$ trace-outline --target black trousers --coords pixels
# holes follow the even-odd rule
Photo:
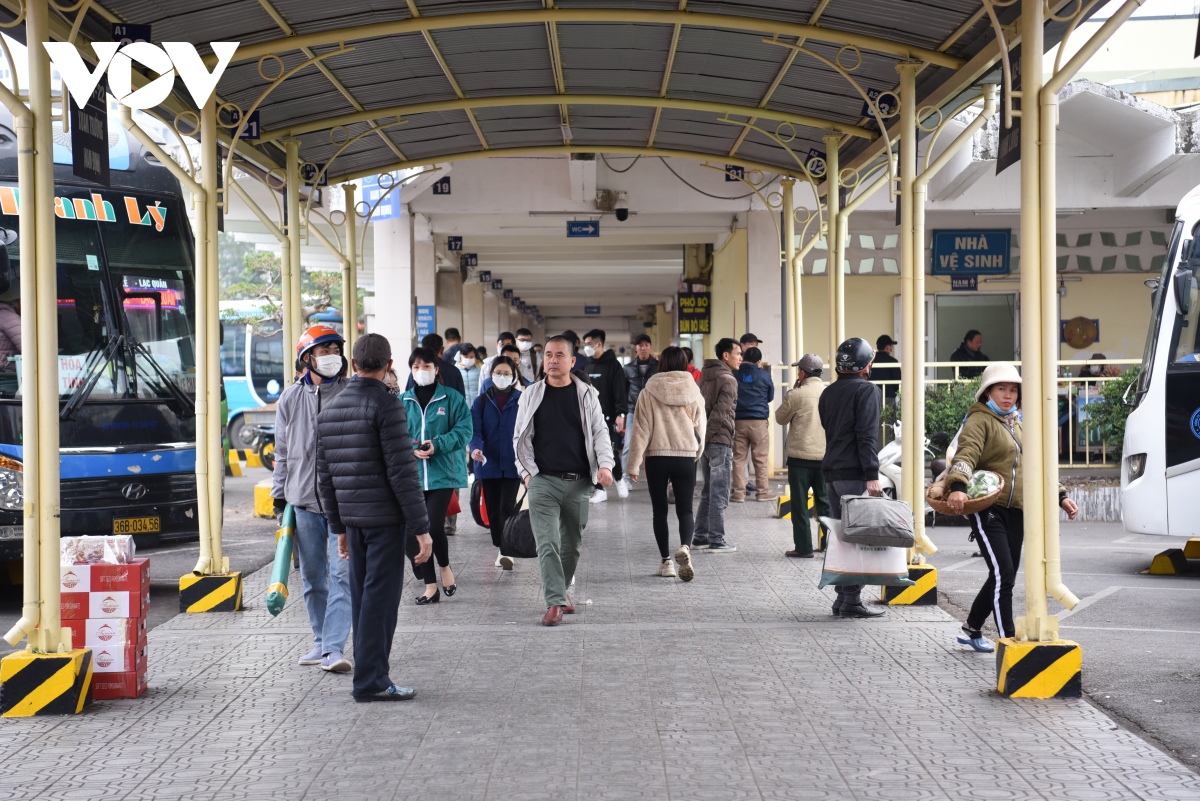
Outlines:
[[[980,630],[989,617],[993,615],[1000,638],[1016,636],[1012,611],[1012,596],[1023,543],[1023,509],[993,506],[981,512],[969,515],[971,529],[975,533],[982,554],[989,568],[989,574],[972,605],[967,621],[967,628],[972,631]]]
[[[414,576],[419,580],[423,580],[426,585],[437,583],[436,572],[434,565],[435,559],[438,566],[444,567],[449,566],[448,538],[445,532],[446,512],[455,489],[439,489],[424,492],[434,556],[419,565],[412,563]],[[419,552],[420,548],[415,536],[407,538],[406,553],[411,561]]]
[[[621,454],[623,450],[625,434],[619,433],[614,425],[610,425],[609,432],[615,462],[611,472],[613,476],[614,481],[618,481],[623,478]]]
[[[669,555],[669,541],[667,489],[669,484],[673,486],[676,500],[676,511],[681,545],[692,545],[694,529],[693,496],[696,480],[697,459],[689,457],[655,456],[646,458],[646,474],[653,512],[653,529],[661,558],[666,559]]]
[[[516,512],[516,500],[521,484],[520,478],[500,478],[498,479],[475,479],[482,482],[482,489],[493,546],[500,548],[505,522]]]
[[[388,688],[393,683],[389,677],[389,658],[396,624],[403,582],[405,541],[409,539],[403,526],[380,528],[359,528],[347,526],[354,654],[353,695],[360,697],[375,694]]]
[[[858,480],[827,481],[827,492],[830,518],[842,520],[842,513],[841,496],[846,495],[861,495],[866,493],[866,481]],[[861,585],[842,585],[835,585],[837,600],[842,606],[861,604]]]

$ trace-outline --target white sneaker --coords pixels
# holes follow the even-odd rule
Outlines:
[[[498,564],[504,571],[512,571],[515,566],[515,561],[512,557],[506,556],[501,556],[498,560]]]
[[[675,554],[675,559],[679,565],[680,578],[685,582],[691,581],[694,576],[694,569],[691,562],[690,555],[690,547],[682,544]]]
[[[624,478],[616,483],[616,487],[619,498],[623,499],[628,497],[630,493],[630,486],[626,479]]]
[[[663,559],[658,570],[657,575],[663,577],[676,577],[677,573],[672,559],[668,557],[669,558]]]
[[[494,564],[495,567],[502,567],[502,556],[500,551],[498,550],[497,558]]]
[[[608,500],[607,491],[603,488],[597,488],[589,500],[590,503],[595,504],[604,502]]]

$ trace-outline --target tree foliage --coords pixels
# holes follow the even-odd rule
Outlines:
[[[1131,409],[1124,401],[1124,396],[1129,387],[1136,379],[1139,371],[1134,367],[1110,381],[1101,382],[1099,387],[1100,399],[1087,406],[1087,412],[1092,424],[1100,427],[1102,437],[1112,458],[1118,461],[1122,458],[1123,442],[1127,419]]]

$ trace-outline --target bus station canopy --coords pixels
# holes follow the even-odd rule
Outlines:
[[[240,47],[218,86],[218,101],[249,110],[275,77],[318,55],[327,57],[294,72],[258,104],[263,138],[238,152],[267,169],[283,164],[282,138],[299,137],[301,159],[321,165],[338,154],[328,171],[331,181],[464,158],[561,152],[642,153],[705,159],[797,175],[809,153],[825,153],[824,135],[840,134],[841,163],[860,166],[884,151],[879,124],[867,111],[863,96],[896,90],[897,64],[912,60],[925,65],[918,75],[918,107],[944,108],[983,79],[998,80],[999,49],[992,20],[978,0],[725,0],[409,0],[387,4],[364,0],[102,0],[90,3],[77,43],[88,58],[87,40],[110,39],[110,22],[150,24],[154,41],[192,41],[206,54],[209,41],[239,41]],[[995,9],[1000,25],[1012,25],[1019,13],[1019,3]],[[192,104],[178,83],[171,112]],[[64,14],[53,32],[68,31],[74,15]],[[1052,9],[1073,10],[1073,0],[1056,0]],[[20,0],[0,0],[14,12]]]

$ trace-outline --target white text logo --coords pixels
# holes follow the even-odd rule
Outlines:
[[[123,45],[118,42],[95,42],[91,44],[98,60],[94,71],[89,69],[75,45],[64,42],[48,42],[43,44],[77,106],[82,110],[107,70],[109,78],[109,89],[121,104],[134,109],[148,109],[162,104],[172,90],[177,73],[198,107],[202,107],[212,95],[218,82],[239,46],[238,42],[212,42],[210,46],[218,60],[212,72],[208,71],[194,45],[184,42],[163,42],[161,47],[141,41]],[[132,85],[132,65],[134,61],[160,75],[135,91]]]

